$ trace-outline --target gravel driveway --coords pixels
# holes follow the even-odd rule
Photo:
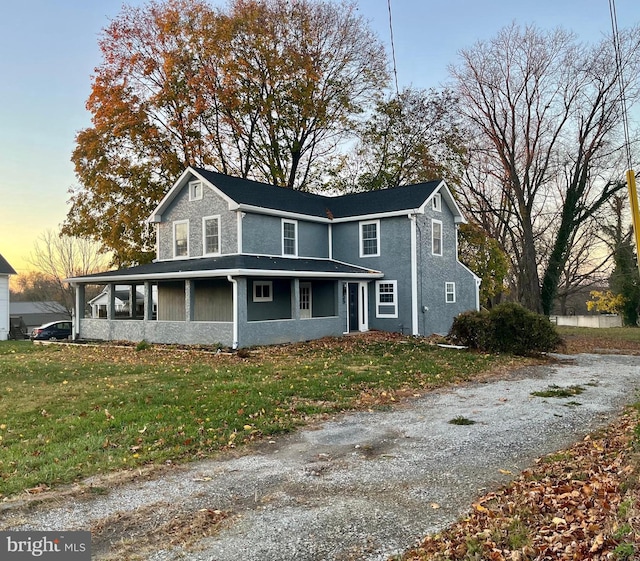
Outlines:
[[[384,560],[414,545],[421,536],[443,528],[468,510],[474,499],[508,481],[538,457],[567,446],[606,423],[635,398],[640,382],[640,357],[613,355],[576,355],[545,366],[530,367],[511,373],[506,379],[460,385],[412,399],[388,411],[351,413],[262,444],[247,454],[170,468],[160,475],[142,476],[96,493],[70,495],[36,505],[4,505],[0,521],[0,529],[69,530],[92,529],[94,558],[211,561],[277,561]],[[530,394],[552,386],[582,386],[584,394],[564,399],[535,397]],[[196,521],[205,517],[219,521],[219,531],[211,537],[200,538]],[[170,545],[177,535],[191,536],[190,546]],[[448,422],[457,417],[466,417],[476,424],[459,426]]]

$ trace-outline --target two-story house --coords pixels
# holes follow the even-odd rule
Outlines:
[[[456,314],[479,306],[479,279],[457,259],[457,225],[465,221],[455,200],[443,180],[384,190],[331,197],[286,189],[191,167],[186,170],[162,200],[148,220],[157,227],[157,258],[150,264],[69,279],[76,287],[75,338],[191,344],[216,344],[239,347],[307,340],[373,329],[424,335],[447,332]],[[106,288],[107,302],[105,318],[85,317],[85,286],[97,284]],[[129,317],[116,316],[116,287],[129,286]],[[142,307],[136,302],[143,295]]]

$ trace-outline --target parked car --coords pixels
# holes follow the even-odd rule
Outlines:
[[[31,340],[55,340],[68,339],[72,333],[72,321],[54,321],[42,325],[36,328],[32,331],[30,336]]]

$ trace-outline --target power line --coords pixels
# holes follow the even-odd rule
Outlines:
[[[615,0],[609,0],[609,6],[612,28],[613,42],[615,54],[616,71],[618,78],[621,100],[621,106],[623,125],[625,144],[625,151],[627,162],[627,169],[632,170],[632,162],[630,144],[630,140],[627,109],[625,92],[626,88],[622,68],[622,59],[620,42],[617,21],[617,16],[615,4]]]
[[[390,37],[393,65],[393,70],[395,82],[396,93],[399,97],[399,90],[398,83],[397,70],[395,50],[393,28],[392,19],[391,4],[391,0],[387,0],[388,6],[389,19]]]

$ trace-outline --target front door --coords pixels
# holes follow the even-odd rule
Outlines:
[[[348,283],[348,332],[361,331],[368,331],[368,311],[367,282],[357,282],[355,283]]]
[[[311,287],[311,282],[300,282],[300,292],[299,296],[300,306],[300,319],[308,319],[312,317]]]

